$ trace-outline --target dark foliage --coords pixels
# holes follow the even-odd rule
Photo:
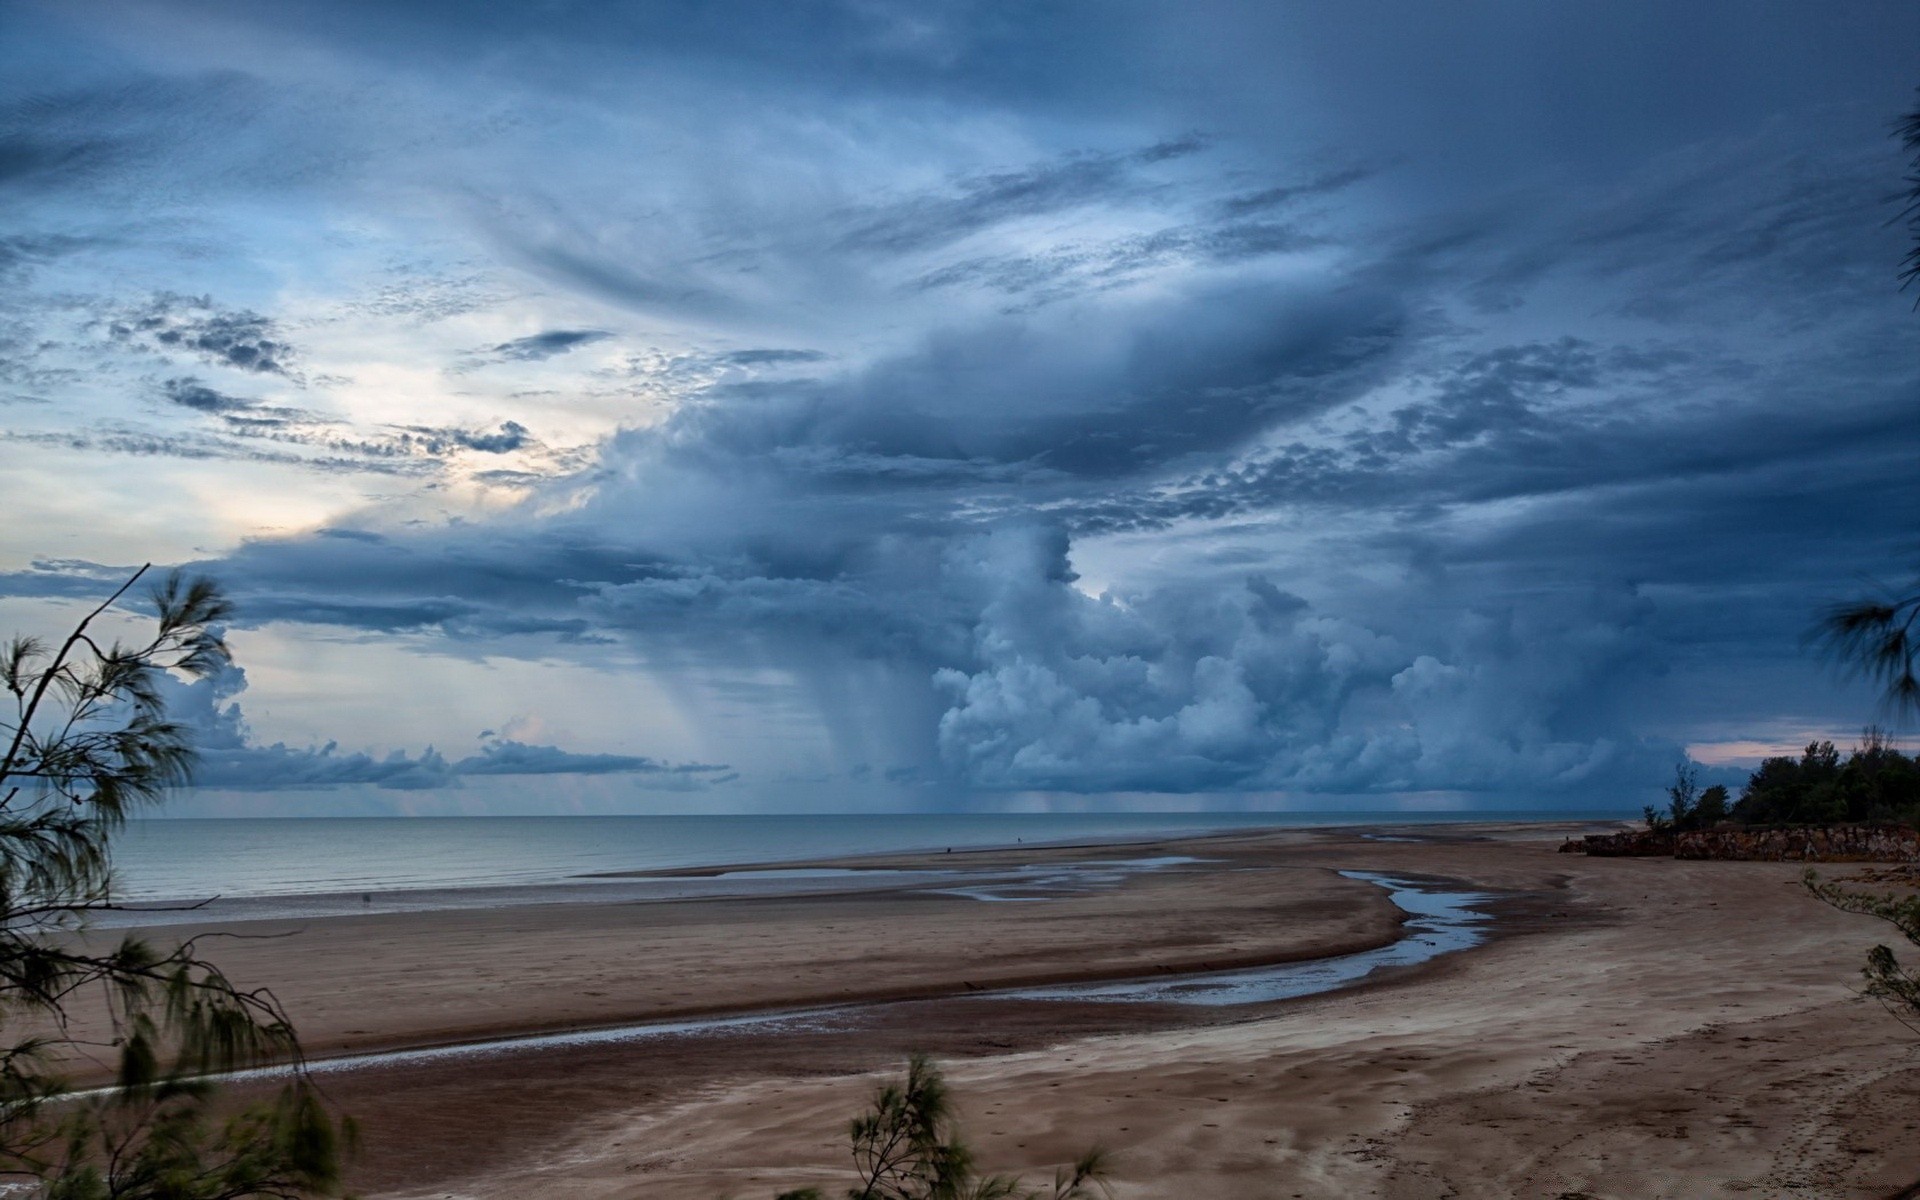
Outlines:
[[[1694,828],[1712,828],[1730,817],[1729,790],[1723,785],[1715,784],[1702,791],[1692,814]]]
[[[218,624],[231,610],[212,581],[171,575],[150,593],[155,623],[150,637],[131,645],[103,641],[95,625],[144,573],[144,568],[54,645],[17,637],[0,654],[0,682],[14,705],[0,724],[0,1038],[0,1178],[47,1200],[220,1200],[329,1194],[338,1185],[338,1131],[299,1069],[299,1047],[292,1028],[271,992],[240,989],[200,955],[195,941],[164,949],[130,937],[101,954],[71,936],[111,903],[110,839],[130,814],[188,779],[194,757],[188,729],[168,719],[161,683],[167,671],[202,677],[228,661]],[[289,1065],[290,1080],[274,1101],[240,1111],[215,1109],[209,1075],[269,1061]],[[115,1086],[84,1093],[70,1092],[62,1067],[90,1061],[113,1067]],[[72,1022],[77,1004],[95,996],[110,1026],[108,1040],[88,1042]]]
[[[1736,820],[1749,825],[1826,824],[1845,822],[1910,821],[1920,819],[1920,763],[1891,746],[1879,731],[1871,728],[1844,761],[1831,742],[1811,743],[1799,758],[1779,757],[1766,759],[1751,776],[1732,814]]]
[[[954,1127],[948,1092],[937,1068],[923,1055],[911,1057],[904,1086],[887,1086],[876,1095],[872,1110],[853,1121],[850,1138],[857,1180],[845,1193],[848,1200],[1085,1200],[1097,1191],[1110,1195],[1103,1181],[1104,1154],[1093,1149],[1069,1166],[1057,1169],[1050,1190],[1030,1190],[1017,1177],[977,1175],[972,1153]],[[781,1193],[775,1200],[825,1200],[825,1194],[815,1187]]]
[[[1895,219],[1904,222],[1913,242],[1902,261],[1900,276],[1903,290],[1920,278],[1920,103],[1915,108],[1895,121],[1894,133],[1909,155],[1908,171],[1904,178],[1903,208]],[[1920,300],[1916,300],[1916,307],[1920,307]]]
[[[1723,785],[1713,785],[1703,790],[1697,787],[1697,769],[1687,760],[1676,765],[1674,782],[1666,788],[1669,802],[1665,813],[1648,805],[1643,811],[1647,829],[1659,833],[1682,832],[1713,827],[1729,817],[1728,791]]]
[[[1830,656],[1850,672],[1864,675],[1879,687],[1883,704],[1895,719],[1920,717],[1920,617],[1920,581],[1901,592],[1887,591],[1877,597],[1836,605],[1825,614],[1813,634]],[[1897,120],[1893,131],[1910,157],[1904,181],[1903,206],[1895,220],[1905,223],[1912,241],[1902,261],[1900,275],[1902,291],[1920,279],[1920,104]]]
[[[1825,615],[1815,635],[1827,654],[1850,673],[1864,676],[1880,688],[1882,704],[1896,717],[1920,716],[1920,594],[1920,584],[1906,592],[1835,606]]]

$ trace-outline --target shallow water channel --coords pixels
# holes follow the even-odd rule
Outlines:
[[[1344,877],[1366,881],[1387,888],[1391,902],[1411,915],[1396,942],[1368,951],[1311,960],[1235,970],[1093,984],[1074,984],[994,993],[1014,999],[1173,1003],[1212,1006],[1255,1004],[1301,997],[1349,986],[1384,968],[1419,964],[1444,954],[1480,944],[1490,916],[1471,907],[1487,898],[1479,893],[1439,891],[1415,883],[1369,872],[1342,871]]]
[[[1422,883],[1368,872],[1348,871],[1340,874],[1385,888],[1392,902],[1410,915],[1397,942],[1371,950],[1319,959],[1237,970],[1108,982],[968,993],[967,1000],[1058,1000],[1199,1005],[1217,1007],[1265,1003],[1322,993],[1353,985],[1382,969],[1415,965],[1484,942],[1491,916],[1474,907],[1488,898],[1478,893],[1444,890]],[[845,1032],[859,1027],[879,1004],[855,1004],[733,1016],[692,1018],[417,1049],[344,1056],[311,1061],[309,1071],[334,1072],[427,1064],[462,1059],[760,1029],[788,1032]],[[278,1068],[240,1073],[240,1078],[283,1074]]]

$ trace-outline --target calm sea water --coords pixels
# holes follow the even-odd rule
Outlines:
[[[639,871],[947,848],[1143,839],[1166,835],[1255,828],[1500,819],[1565,819],[1619,814],[1509,813],[964,814],[254,819],[152,819],[132,822],[115,843],[114,858],[122,899],[147,900],[553,884],[606,872]]]

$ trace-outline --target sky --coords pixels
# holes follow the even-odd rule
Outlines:
[[[236,602],[230,671],[174,689],[173,710],[200,731],[201,783],[174,811],[221,814],[1492,808],[1638,809],[1688,756],[1735,787],[1758,758],[1876,721],[1872,688],[1840,675],[1805,643],[1824,606],[1906,582],[1920,565],[1920,315],[1898,285],[1902,151],[1889,130],[1920,87],[1920,9],[1907,2],[1075,4],[868,0],[650,4],[7,0],[0,14],[0,626],[51,632],[147,562],[213,574]]]

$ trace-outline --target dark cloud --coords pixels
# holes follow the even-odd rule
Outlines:
[[[23,135],[0,137],[0,188],[27,181],[34,177],[82,169],[99,159],[106,148],[98,143],[65,143]]]
[[[494,430],[457,427],[409,426],[362,430],[345,423],[298,410],[255,407],[236,413],[222,413],[227,433],[235,437],[266,440],[327,451],[367,463],[367,469],[406,473],[427,473],[438,469],[443,461],[464,450],[493,455],[543,448],[527,428],[515,421],[504,421]]]
[[[781,462],[812,462],[802,450],[817,450],[826,463],[857,455],[927,462],[1023,465],[1072,475],[1102,477],[1138,474],[1196,454],[1231,450],[1262,429],[1324,410],[1348,398],[1395,354],[1405,317],[1386,295],[1243,286],[1113,309],[1098,337],[1058,338],[1042,327],[1005,320],[940,332],[915,352],[876,363],[855,376],[780,389],[722,393],[717,402],[684,410],[659,435],[679,447],[743,457],[779,454]]]
[[[1309,181],[1281,185],[1230,197],[1220,202],[1218,207],[1222,214],[1230,218],[1240,218],[1294,205],[1301,200],[1334,194],[1367,179],[1374,174],[1373,169],[1355,166],[1328,172]]]
[[[495,469],[472,472],[471,479],[489,486],[507,488],[528,489],[551,481],[551,475],[533,471]]]
[[[1137,170],[1193,154],[1204,148],[1200,140],[1188,138],[1157,144],[1129,153],[1079,154],[1021,169],[961,179],[948,194],[913,196],[857,214],[842,240],[848,248],[902,253],[941,245],[1009,220],[1067,210],[1121,196],[1142,186]]]
[[[727,353],[719,357],[727,364],[742,366],[771,366],[809,364],[825,361],[828,356],[820,351],[792,349],[746,349]]]
[[[251,373],[288,375],[294,352],[269,318],[244,310],[217,309],[211,298],[161,294],[142,309],[115,320],[108,329],[116,339],[145,342],[164,352],[185,352],[213,364]]]
[[[365,472],[394,475],[429,474],[465,451],[480,454],[545,453],[546,447],[521,423],[507,419],[493,429],[452,426],[391,426],[366,429],[318,412],[237,396],[211,386],[195,376],[178,376],[160,382],[160,393],[170,404],[215,419],[217,424],[187,433],[137,427],[124,423],[65,434],[0,434],[13,439],[139,455],[266,462],[330,472]],[[521,487],[544,478],[536,471],[524,468],[515,473]],[[263,443],[286,448],[282,450],[263,450]]]
[[[1408,405],[1393,414],[1393,432],[1382,439],[1355,438],[1364,451],[1379,454],[1390,445],[1394,450],[1429,450],[1487,436],[1525,436],[1543,409],[1565,399],[1570,391],[1593,390],[1604,380],[1617,387],[1633,382],[1631,373],[1617,369],[1603,373],[1595,348],[1571,337],[1553,343],[1510,346],[1475,354],[1440,377],[1431,400]]]
[[[96,237],[41,233],[0,236],[0,279],[27,272],[33,267],[101,245],[103,240]]]
[[[427,536],[417,529],[382,531],[349,527],[330,527],[299,538],[254,540],[215,563],[200,564],[221,579],[238,603],[237,620],[250,624],[287,621],[389,632],[437,629],[462,638],[538,634],[574,640],[591,634],[592,626],[575,603],[601,581],[623,582],[662,566],[645,562],[646,555],[582,531],[555,529],[512,532],[476,529],[473,543]],[[336,586],[342,577],[356,580],[351,590]]]
[[[581,346],[608,339],[613,335],[606,330],[575,329],[571,330],[552,330],[520,338],[494,346],[489,353],[500,360],[523,361],[540,361],[568,352]]]
[[[1072,245],[1035,254],[998,255],[966,259],[929,271],[913,283],[918,290],[989,287],[1021,300],[1025,309],[1127,286],[1156,271],[1178,266],[1235,264],[1324,246],[1326,238],[1294,225],[1269,221],[1221,221],[1170,227],[1151,234],[1127,237],[1099,244]]]
[[[0,590],[8,595],[30,597],[93,598],[103,601],[134,575],[138,566],[117,566],[76,559],[35,559],[26,570],[0,573]]]
[[[645,311],[682,314],[707,319],[723,320],[737,318],[744,308],[739,298],[729,289],[686,277],[678,268],[650,269],[643,265],[630,265],[619,248],[583,240],[575,232],[541,231],[531,232],[504,226],[495,232],[507,249],[528,267],[585,293],[619,305]]]
[[[165,434],[143,429],[111,428],[69,433],[0,432],[0,441],[130,456],[261,463],[324,474],[365,474],[395,476],[419,476],[434,472],[439,464],[424,458],[406,458],[401,450],[389,445],[310,436],[288,431],[283,418],[222,414],[223,434]],[[346,453],[281,452],[248,445],[249,438]]]
[[[219,414],[239,412],[252,407],[254,402],[223,393],[206,386],[194,377],[180,377],[167,380],[163,385],[163,393],[170,402],[202,413]]]
[[[494,431],[452,427],[409,426],[399,429],[392,437],[389,453],[406,455],[417,454],[435,458],[444,456],[459,448],[490,454],[502,454],[538,446],[538,442],[525,426],[513,421],[505,421]]]
[[[492,454],[505,453],[526,448],[532,441],[528,430],[517,422],[506,421],[494,432],[460,431],[454,435],[459,444],[469,449]]]
[[[692,764],[669,764],[650,757],[612,754],[584,754],[564,751],[550,745],[533,745],[511,740],[489,740],[479,754],[462,759],[451,768],[455,774],[471,776],[486,775],[524,776],[562,774],[661,774],[713,778],[729,771],[724,765]]]
[[[361,753],[342,753],[334,742],[315,748],[291,748],[281,743],[237,748],[209,748],[200,754],[194,772],[194,785],[203,788],[253,791],[326,789],[347,786],[365,786],[402,791],[433,790],[457,786],[457,779],[444,757],[430,748],[414,757],[398,750],[382,757]]]

